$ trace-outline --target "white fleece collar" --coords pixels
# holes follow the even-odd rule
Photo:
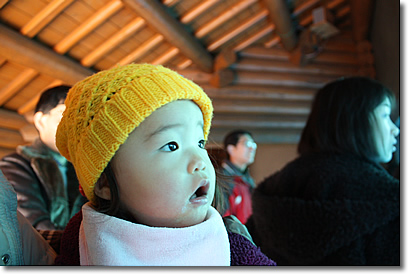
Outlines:
[[[207,220],[197,225],[183,228],[173,228],[151,227],[133,223],[95,211],[86,203],[82,208],[83,218],[80,228],[79,240],[81,265],[143,266],[223,266],[230,265],[230,247],[227,232],[220,215],[214,208],[210,207]]]

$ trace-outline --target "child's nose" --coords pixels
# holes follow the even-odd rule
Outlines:
[[[188,173],[192,174],[199,171],[205,170],[206,166],[204,159],[203,159],[199,156],[194,156],[190,161],[188,167]]]

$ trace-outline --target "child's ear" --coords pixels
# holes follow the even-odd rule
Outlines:
[[[105,174],[103,172],[101,176],[95,184],[94,191],[95,195],[103,199],[107,200],[111,200],[111,193],[108,181]]]

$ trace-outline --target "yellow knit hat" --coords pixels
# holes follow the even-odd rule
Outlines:
[[[56,144],[61,154],[67,158],[74,165],[80,184],[90,202],[94,199],[94,185],[109,162],[119,148],[126,140],[131,132],[146,118],[157,109],[166,104],[179,99],[189,99],[195,102],[200,108],[203,114],[204,124],[204,138],[207,139],[209,133],[213,112],[211,100],[198,85],[169,69],[159,65],[141,64],[129,64],[97,73],[75,84],[70,90],[65,101],[66,109],[57,130],[56,139]]]

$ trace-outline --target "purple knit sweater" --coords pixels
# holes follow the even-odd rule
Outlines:
[[[261,252],[259,248],[254,245],[247,239],[239,234],[228,232],[231,249],[231,266],[238,266],[250,265],[267,266],[273,266],[277,264]],[[70,221],[65,229],[61,242],[60,252],[55,261],[55,265],[80,265],[79,246],[79,230],[82,219],[82,211],[79,211]]]

